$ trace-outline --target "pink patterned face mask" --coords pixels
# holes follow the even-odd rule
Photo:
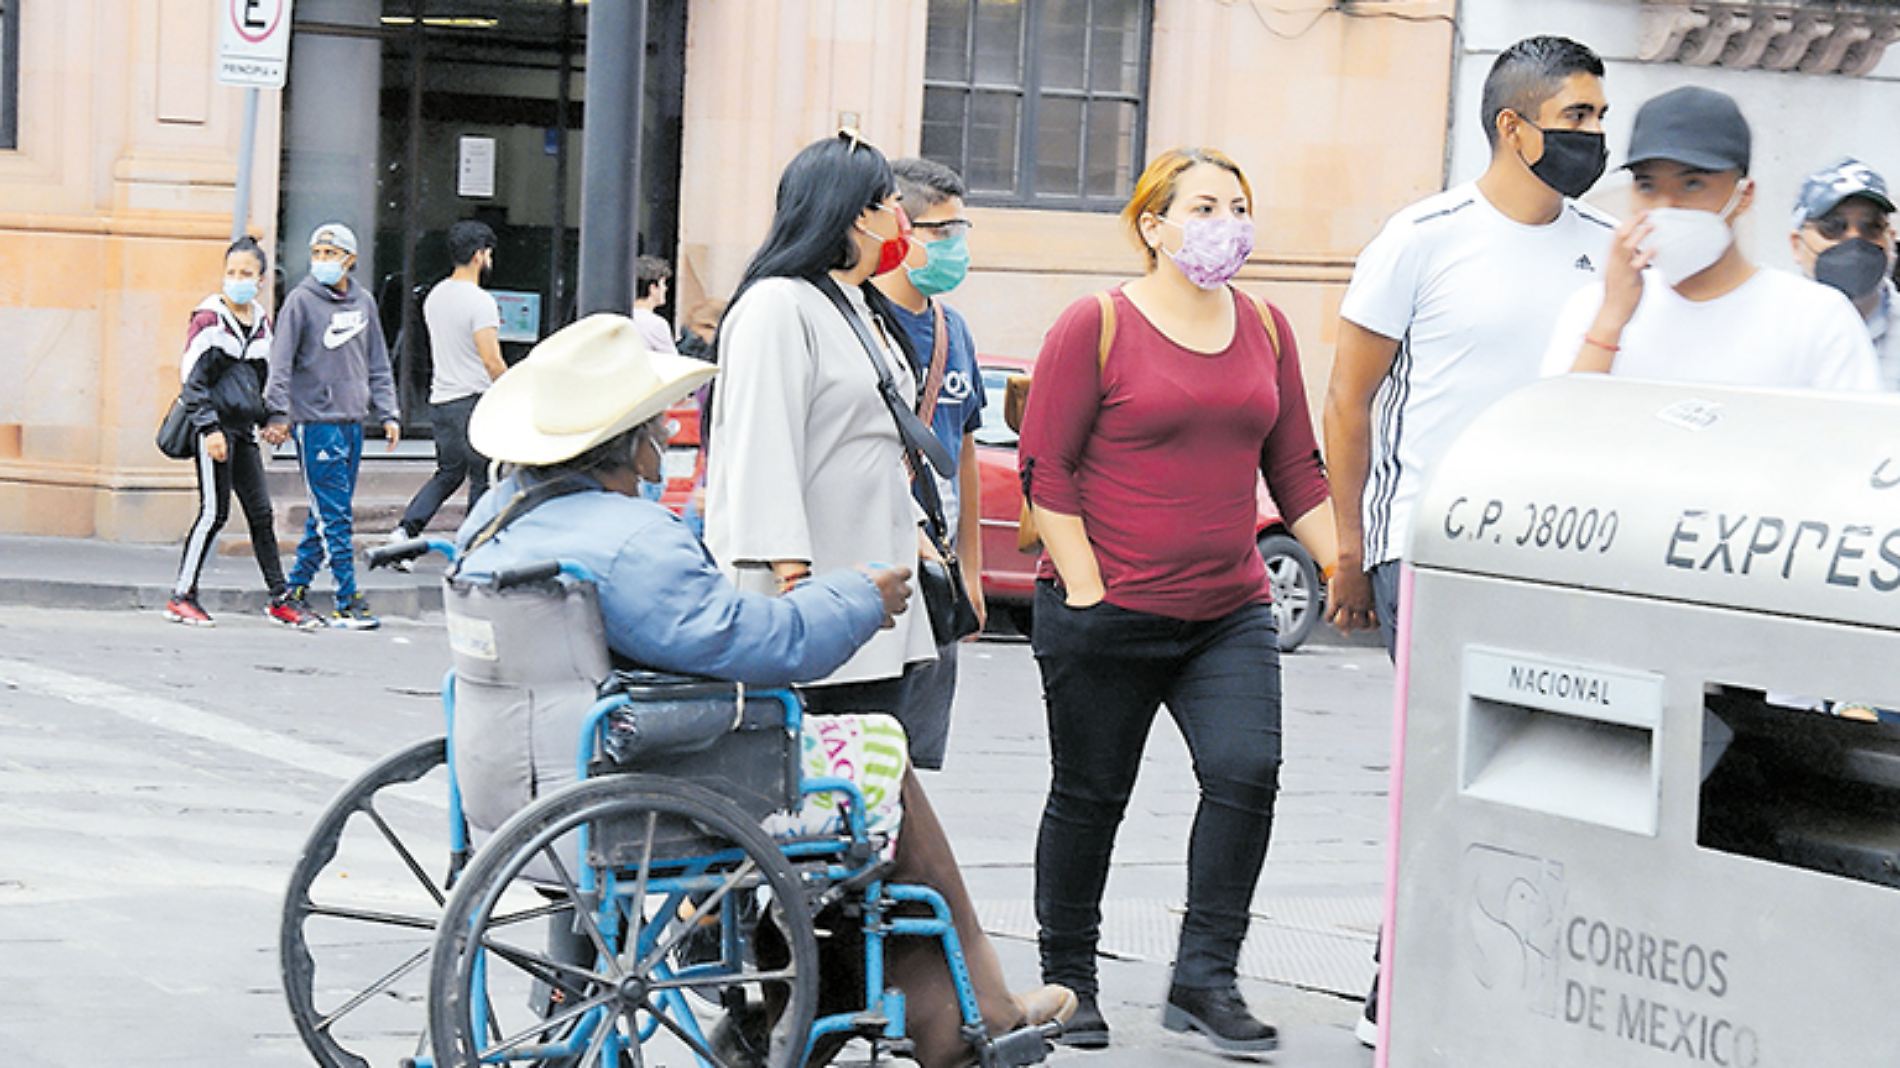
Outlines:
[[[1225,284],[1239,272],[1254,247],[1255,229],[1251,219],[1237,217],[1215,218],[1201,217],[1179,224],[1166,219],[1160,221],[1179,227],[1183,233],[1183,243],[1179,252],[1169,253],[1163,250],[1188,279],[1200,288],[1213,289]]]

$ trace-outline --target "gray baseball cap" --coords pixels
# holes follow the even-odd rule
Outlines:
[[[1723,93],[1696,86],[1686,86],[1656,96],[1642,105],[1635,119],[1625,168],[1650,160],[1666,160],[1709,171],[1735,170],[1748,174],[1751,154],[1751,131],[1734,99]]]
[[[314,248],[321,245],[328,245],[339,249],[351,255],[358,254],[358,244],[356,236],[348,226],[340,223],[326,223],[319,226],[312,232],[308,246]]]
[[[1869,200],[1885,213],[1895,212],[1895,204],[1890,198],[1887,185],[1882,176],[1860,161],[1852,158],[1845,158],[1831,166],[1812,173],[1804,182],[1796,202],[1792,223],[1793,228],[1799,229],[1807,222],[1821,218],[1845,200],[1857,196]]]

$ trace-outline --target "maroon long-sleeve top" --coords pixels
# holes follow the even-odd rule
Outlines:
[[[1036,504],[1055,512],[1080,516],[1099,563],[1108,602],[1122,608],[1185,620],[1208,620],[1272,598],[1268,578],[1255,544],[1257,476],[1262,474],[1284,517],[1294,520],[1327,501],[1328,489],[1306,402],[1296,342],[1284,317],[1273,308],[1282,345],[1277,361],[1255,303],[1236,293],[1235,338],[1220,353],[1198,353],[1168,340],[1118,289],[1112,292],[1116,327],[1105,365],[1097,369],[1102,313],[1094,296],[1069,305],[1047,335],[1036,366],[1019,445],[1019,468],[1026,493]],[[1046,554],[1038,569],[1044,579],[1057,576]]]

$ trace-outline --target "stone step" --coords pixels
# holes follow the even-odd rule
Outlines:
[[[353,507],[353,539],[360,548],[378,543],[399,521],[410,498],[374,500],[365,500],[359,497]],[[280,550],[287,555],[293,553],[302,535],[309,507],[300,500],[287,505],[281,501],[274,501],[274,516]],[[248,556],[251,552],[249,534],[234,503],[233,511],[218,539],[217,552],[224,556]],[[450,535],[459,528],[466,512],[464,490],[450,501],[444,503],[426,529],[428,533]]]

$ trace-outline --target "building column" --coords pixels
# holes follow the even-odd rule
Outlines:
[[[308,272],[308,235],[323,222],[342,222],[355,232],[361,246],[353,279],[376,295],[379,280],[375,251],[381,134],[382,42],[377,36],[355,37],[299,31],[293,37],[288,105],[284,120],[282,265],[288,286],[293,286]],[[381,0],[298,0],[297,21],[380,30]]]

